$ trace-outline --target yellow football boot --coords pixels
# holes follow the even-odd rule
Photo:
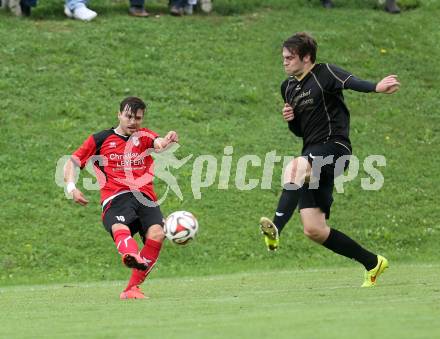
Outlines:
[[[365,278],[364,282],[361,287],[371,287],[375,286],[377,279],[381,273],[382,274],[389,266],[388,261],[385,257],[378,255],[378,264],[374,268],[370,270],[365,272]]]
[[[278,249],[279,245],[279,237],[278,230],[274,223],[269,219],[265,217],[261,217],[260,222],[260,228],[261,232],[264,236],[264,240],[267,247],[268,251],[275,251]]]

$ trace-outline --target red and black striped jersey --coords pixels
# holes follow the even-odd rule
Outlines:
[[[118,134],[112,128],[89,136],[79,148],[72,154],[72,160],[82,169],[91,160],[96,173],[100,189],[102,203],[121,192],[126,191],[138,191],[144,193],[154,201],[157,200],[153,185],[154,169],[154,164],[151,154],[154,149],[154,141],[159,135],[145,127],[130,136],[125,136]]]

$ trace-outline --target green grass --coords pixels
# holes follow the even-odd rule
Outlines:
[[[275,268],[322,267],[329,264],[348,265],[347,261],[311,243],[303,236],[297,214],[292,220],[282,238],[282,256],[268,257],[256,229],[259,216],[272,214],[280,192],[280,165],[276,166],[271,190],[238,191],[234,183],[235,163],[243,154],[255,154],[263,158],[267,152],[276,150],[278,155],[298,155],[302,142],[291,137],[279,114],[282,104],[278,85],[284,79],[280,55],[280,43],[295,31],[305,30],[314,34],[319,43],[318,61],[328,61],[339,65],[366,79],[377,80],[388,73],[398,73],[402,83],[401,92],[391,96],[347,92],[346,96],[351,112],[351,137],[355,153],[362,161],[368,154],[381,154],[387,157],[387,166],[382,169],[386,185],[379,191],[362,191],[360,184],[361,176],[345,186],[345,194],[336,194],[330,224],[352,236],[365,246],[388,257],[394,262],[437,262],[440,233],[437,185],[440,174],[439,142],[440,122],[437,79],[440,69],[436,55],[440,55],[438,21],[440,6],[437,1],[420,1],[420,6],[395,17],[375,8],[375,1],[337,1],[337,9],[324,11],[318,1],[216,1],[217,11],[209,16],[196,16],[179,19],[164,15],[143,20],[128,17],[126,2],[96,0],[90,5],[101,13],[96,21],[87,24],[63,18],[61,2],[42,1],[30,19],[15,18],[0,11],[0,127],[0,192],[2,203],[0,210],[0,284],[90,281],[124,279],[124,274],[112,242],[101,226],[98,192],[85,192],[91,202],[87,208],[76,206],[65,198],[63,190],[54,183],[55,167],[59,158],[74,151],[89,134],[116,124],[117,105],[126,95],[139,95],[149,103],[147,126],[162,133],[174,128],[180,133],[182,146],[178,156],[212,154],[220,161],[225,146],[232,145],[234,149],[231,182],[228,190],[217,190],[218,176],[213,186],[202,190],[202,200],[194,199],[190,185],[192,160],[177,172],[184,196],[183,202],[171,195],[161,207],[165,215],[181,208],[194,212],[200,220],[200,234],[197,242],[185,248],[165,246],[156,274],[160,277],[216,274],[269,267]],[[156,13],[166,14],[166,1],[154,1],[148,6]],[[261,178],[262,168],[248,169],[248,178]],[[158,182],[158,191],[163,191],[163,185]]]
[[[330,339],[359,338],[397,338],[401,339],[436,338],[440,336],[440,327],[438,321],[440,314],[440,289],[438,285],[439,265],[392,265],[380,279],[376,288],[360,289],[362,271],[352,268],[341,268],[265,271],[194,278],[170,278],[152,279],[147,282],[145,288],[150,298],[146,300],[117,300],[124,282],[105,282],[86,284],[44,285],[7,287],[0,289],[0,324],[0,337],[89,338],[231,338],[311,338]]]
[[[440,2],[433,0],[400,0],[405,12],[394,17],[377,8],[375,0],[337,0],[335,10],[323,11],[318,0],[215,0],[215,13],[178,19],[167,15],[166,0],[150,0],[146,8],[156,15],[145,21],[127,17],[127,1],[93,0],[89,6],[100,13],[96,20],[88,24],[65,19],[60,1],[41,1],[29,19],[15,18],[0,10],[0,200],[0,337],[187,338],[428,338],[439,338],[440,299],[438,253],[440,234],[438,199],[440,115],[438,97]],[[355,154],[362,160],[370,154],[383,154],[388,165],[381,169],[386,183],[379,192],[361,190],[361,176],[344,186],[345,194],[336,194],[330,225],[344,231],[371,250],[386,255],[392,265],[374,289],[360,289],[362,268],[304,238],[297,214],[284,231],[279,252],[269,256],[255,227],[260,215],[272,215],[279,195],[280,164],[276,166],[272,188],[239,191],[234,182],[237,159],[246,154],[264,155],[275,149],[278,155],[298,155],[302,141],[292,138],[280,117],[281,101],[278,84],[285,78],[281,68],[280,43],[292,33],[303,30],[311,32],[319,42],[318,61],[336,63],[363,78],[374,80],[391,73],[397,73],[403,85],[400,92],[392,96],[345,93],[351,113],[351,137]],[[220,164],[225,146],[234,146],[231,182],[228,190],[217,190],[218,176],[213,186],[202,190],[202,200],[194,199],[190,185],[193,161],[176,171],[184,196],[183,202],[171,195],[161,207],[165,215],[180,208],[194,212],[201,223],[197,241],[184,248],[166,243],[156,268],[144,286],[150,300],[119,302],[118,297],[128,277],[112,242],[101,226],[98,192],[85,192],[91,203],[86,209],[71,203],[54,181],[56,163],[61,156],[71,153],[91,133],[115,125],[118,103],[127,95],[139,95],[149,103],[147,126],[161,133],[176,128],[182,140],[178,156],[212,154]],[[248,178],[261,178],[262,167],[248,169]],[[162,183],[156,183],[159,193],[165,189]]]

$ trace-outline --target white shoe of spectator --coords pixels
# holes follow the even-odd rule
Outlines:
[[[64,12],[67,17],[72,18],[83,21],[90,21],[94,19],[97,15],[97,13],[89,9],[85,6],[82,6],[78,7],[73,11],[71,11],[66,5],[64,8]]]
[[[22,16],[22,12],[20,4],[20,0],[7,0],[9,1],[5,1],[5,6],[9,7],[10,11],[15,15],[18,16]],[[5,0],[2,0],[2,7],[3,5],[3,1]]]
[[[209,13],[211,12],[213,7],[212,4],[212,0],[200,0],[200,6],[201,10],[205,13]]]
[[[189,4],[185,6],[184,9],[184,13],[187,15],[192,15],[193,13],[193,5]]]

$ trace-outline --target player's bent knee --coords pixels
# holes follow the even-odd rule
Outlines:
[[[309,239],[314,240],[318,239],[320,235],[320,231],[318,227],[308,226],[304,226],[304,235],[308,237]]]
[[[324,224],[325,225],[316,224],[304,223],[304,229],[303,229],[305,236],[306,236],[310,239],[316,242],[321,243],[328,237],[328,226]]]
[[[150,226],[147,232],[147,238],[150,239],[157,241],[161,241],[160,242],[164,240],[165,236],[162,226],[161,226],[157,224],[155,225]]]
[[[112,232],[113,233],[119,230],[129,230],[129,227],[127,225],[116,223],[118,224],[113,224],[111,228]]]

